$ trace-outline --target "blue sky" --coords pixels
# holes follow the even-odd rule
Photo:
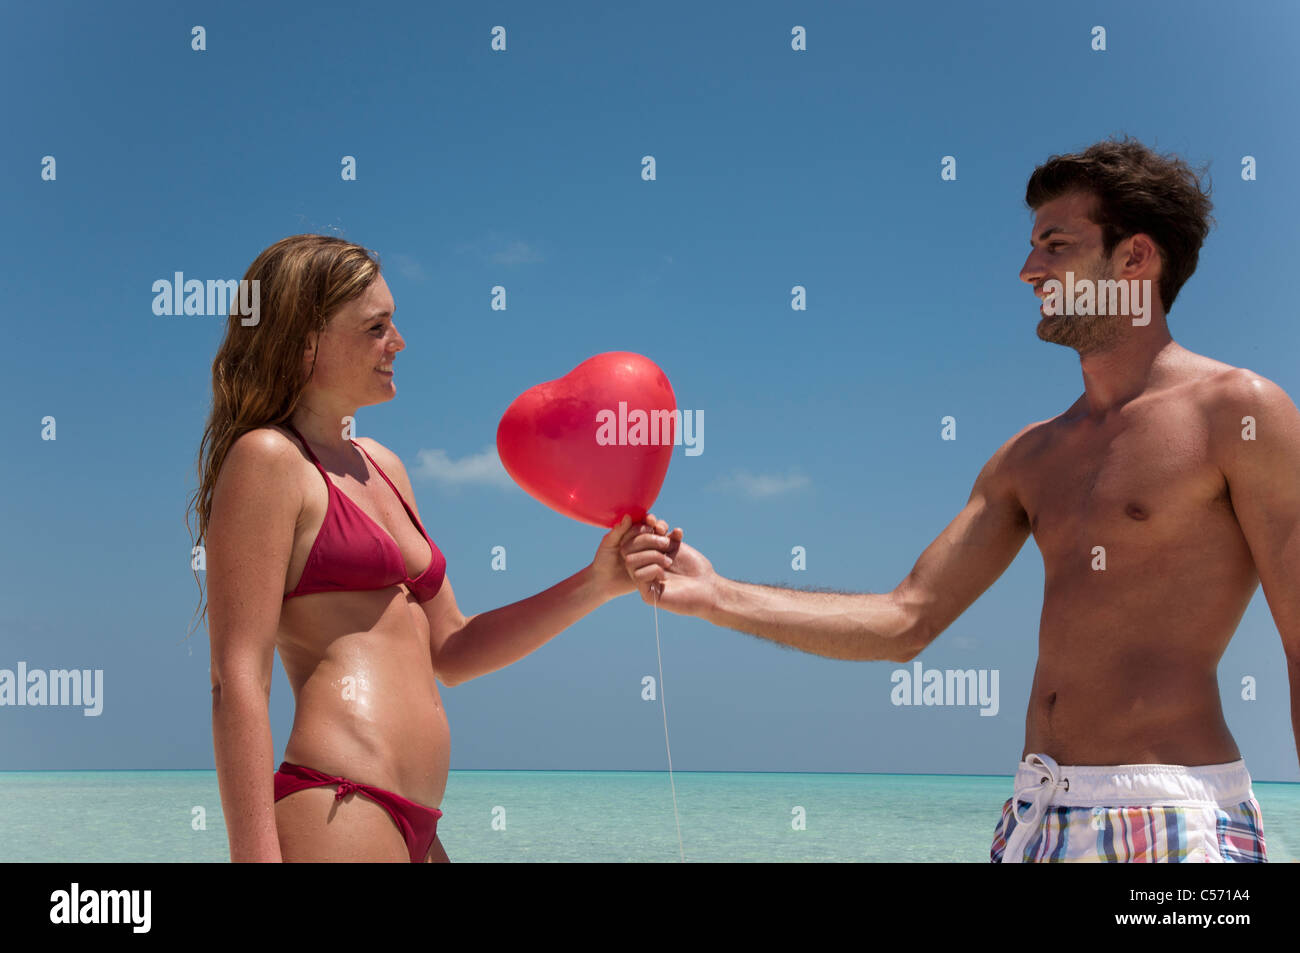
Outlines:
[[[1297,7],[1276,1],[1244,8],[1205,3],[946,6],[752,3],[748,5],[416,5],[360,13],[354,4],[133,4],[128,15],[88,3],[11,8],[0,64],[8,96],[0,194],[8,345],[0,356],[7,462],[0,474],[6,539],[0,550],[0,667],[104,669],[104,711],[0,708],[2,768],[211,768],[207,633],[183,640],[197,601],[184,518],[223,319],[153,315],[151,283],[161,277],[238,278],[266,245],[300,231],[336,232],[380,252],[405,340],[394,402],[361,410],[358,427],[402,456],[465,612],[485,611],[542,590],[590,561],[601,532],[558,516],[514,487],[455,477],[493,442],[497,421],[515,395],[605,350],[640,351],[667,371],[681,406],[706,412],[705,453],[675,456],[656,508],[733,579],[886,592],[963,505],[983,461],[1024,424],[1060,413],[1082,390],[1075,353],[1036,339],[1037,302],[1016,276],[1029,246],[1024,181],[1044,159],[1122,132],[1211,168],[1217,224],[1169,320],[1176,341],[1300,392],[1294,306],[1284,281],[1297,259],[1297,183],[1284,164],[1300,150],[1295,124]],[[666,613],[659,618],[674,768],[689,770],[1011,773],[1021,750],[1041,602],[1042,562],[1031,539],[1006,575],[921,657],[926,667],[999,670],[1000,712],[891,705],[891,664],[826,661]],[[660,710],[639,694],[656,665],[653,610],[633,595],[605,606],[514,667],[446,691],[454,768],[659,769],[665,764]],[[1281,640],[1258,593],[1219,668],[1226,718],[1256,779],[1298,780]],[[277,758],[289,734],[292,698],[277,662],[271,711]],[[808,288],[808,311],[790,311],[793,285]],[[488,307],[495,284],[508,287],[508,311]],[[1257,157],[1258,181],[1240,179],[1241,156]],[[808,51],[789,49],[793,25],[807,27]],[[507,27],[507,52],[488,49],[495,24]],[[942,156],[957,157],[958,180],[940,181]],[[1107,27],[1107,51],[1090,50],[1092,25]],[[941,441],[939,420],[956,416],[958,440]],[[340,180],[342,156],[357,157],[357,181]],[[1240,699],[1242,675],[1258,679],[1258,700]],[[507,547],[507,572],[490,571],[495,545]],[[206,27],[207,51],[190,50],[193,25]],[[639,176],[645,154],[657,157],[657,181]],[[793,546],[806,547],[807,571],[791,570]],[[56,157],[57,180],[41,181],[44,155]],[[40,439],[45,416],[57,418],[57,441]]]

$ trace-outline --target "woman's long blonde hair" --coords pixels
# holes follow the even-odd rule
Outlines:
[[[262,251],[249,267],[243,279],[259,283],[259,321],[246,327],[238,307],[232,305],[225,336],[212,364],[212,408],[199,446],[197,468],[200,483],[185,512],[194,547],[202,545],[208,531],[214,487],[226,455],[239,437],[257,428],[287,421],[293,413],[315,366],[304,371],[302,357],[311,332],[321,333],[339,307],[361,296],[380,273],[379,257],[366,248],[334,236],[303,234],[286,237]],[[200,624],[206,617],[206,594],[196,571],[200,592]],[[198,534],[194,536],[189,514],[197,514]]]

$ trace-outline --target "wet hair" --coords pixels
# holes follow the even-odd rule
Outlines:
[[[208,531],[215,484],[228,451],[243,434],[264,426],[283,423],[291,418],[315,367],[304,369],[302,360],[311,333],[322,333],[333,315],[343,306],[362,295],[380,273],[379,256],[364,247],[334,236],[303,234],[286,237],[262,251],[250,265],[243,279],[258,282],[259,321],[246,327],[235,296],[224,337],[212,364],[212,405],[198,451],[198,487],[185,513],[194,546],[202,545]],[[199,581],[201,618],[206,617],[206,595]],[[197,515],[197,536],[190,527],[190,513]]]

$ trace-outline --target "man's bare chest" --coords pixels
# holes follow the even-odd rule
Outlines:
[[[1236,529],[1225,479],[1212,458],[1210,434],[1204,419],[1185,403],[1168,403],[1122,410],[1103,424],[1053,422],[1024,456],[1017,471],[1018,488],[1034,537],[1045,558],[1087,559],[1097,546],[1168,547]]]

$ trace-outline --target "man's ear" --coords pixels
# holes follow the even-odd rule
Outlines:
[[[1121,267],[1121,271],[1130,267],[1140,267],[1154,265],[1155,269],[1154,279],[1158,280],[1163,263],[1159,249],[1154,240],[1148,235],[1144,233],[1138,233],[1125,240],[1127,247]]]

